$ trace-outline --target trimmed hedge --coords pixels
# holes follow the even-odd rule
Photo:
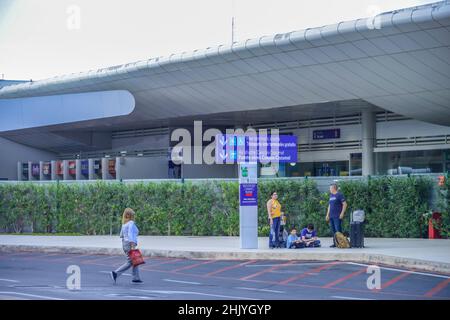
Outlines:
[[[358,181],[349,181],[341,183],[341,190],[347,198],[350,210],[363,209],[366,213],[365,235],[368,237],[419,238],[424,236],[428,227],[428,223],[425,214],[431,209],[431,201],[433,189],[435,185],[435,181],[429,177],[414,176],[401,178],[389,177],[369,178],[366,182]],[[348,230],[349,219],[346,219],[343,229]]]
[[[440,229],[441,235],[446,238],[450,237],[450,178],[448,174],[447,174],[444,185],[438,188],[438,204],[437,208],[441,214],[441,224],[435,224],[438,229]]]
[[[125,207],[132,207],[137,213],[137,221],[141,234],[152,235],[191,235],[196,236],[211,235],[235,236],[239,234],[239,218],[238,183],[229,181],[196,183],[188,182],[182,184],[175,182],[122,184],[118,182],[108,183],[99,181],[93,184],[67,184],[59,183],[48,185],[41,185],[29,183],[9,184],[0,184],[0,229],[7,232],[19,232],[29,231],[43,233],[55,232],[62,233],[78,233],[90,235],[117,234],[120,227],[121,213]],[[384,177],[375,179],[341,182],[340,187],[346,198],[349,205],[349,210],[365,209],[367,218],[366,237],[422,237],[427,223],[424,213],[430,210],[429,199],[435,183],[430,177],[414,177],[402,178]],[[269,232],[266,205],[272,191],[277,191],[282,208],[287,215],[288,226],[304,227],[308,223],[314,223],[320,236],[330,236],[329,226],[325,223],[325,215],[328,202],[328,194],[318,192],[316,184],[312,179],[282,179],[262,180],[258,184],[258,205],[259,235],[266,236]],[[349,212],[344,221],[344,231],[349,229]]]

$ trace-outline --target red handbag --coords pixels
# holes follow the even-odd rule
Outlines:
[[[145,263],[145,262],[141,253],[139,249],[131,249],[128,254],[132,263],[133,266],[137,266]]]

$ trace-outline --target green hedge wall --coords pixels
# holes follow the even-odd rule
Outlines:
[[[442,237],[450,237],[450,181],[449,176],[447,173],[444,185],[438,188],[437,193],[438,191],[438,209],[441,214],[441,224],[436,224],[436,228],[440,229]]]
[[[369,237],[388,237],[419,238],[425,236],[427,228],[427,219],[425,215],[431,208],[431,200],[434,187],[436,183],[432,178],[428,177],[413,176],[401,178],[389,177],[382,177],[369,179],[365,182],[357,181],[349,181],[341,183],[341,190],[347,198],[350,210],[363,209],[366,213],[365,235]],[[349,219],[345,220],[344,229],[348,230]]]
[[[238,183],[230,181],[197,183],[187,182],[182,184],[174,182],[121,184],[100,182],[92,184],[62,184],[40,185],[31,183],[9,184],[0,184],[0,227],[3,231],[20,233],[31,228],[36,233],[56,232],[61,233],[78,233],[92,235],[117,234],[120,227],[121,213],[125,207],[132,207],[137,213],[137,221],[141,234],[152,235],[220,235],[235,236],[239,234],[238,193]],[[366,180],[340,182],[340,188],[346,197],[350,209],[365,209],[367,218],[366,237],[422,237],[426,228],[426,219],[423,214],[430,210],[429,199],[435,183],[433,179],[426,177],[393,178],[387,177]],[[318,192],[316,184],[313,180],[287,179],[261,180],[258,184],[258,194],[259,235],[266,236],[269,232],[267,218],[266,203],[272,191],[278,192],[282,210],[286,213],[288,226],[304,227],[308,223],[314,223],[320,236],[330,236],[329,228],[324,219],[328,202],[328,194]],[[348,230],[349,218],[348,212],[344,221],[344,230]]]

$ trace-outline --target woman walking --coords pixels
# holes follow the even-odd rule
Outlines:
[[[134,250],[137,245],[137,239],[139,231],[134,221],[135,219],[135,212],[130,208],[126,208],[123,213],[122,218],[122,226],[120,236],[122,239],[122,245],[124,253],[127,255],[127,262],[120,267],[116,270],[111,272],[111,277],[114,283],[116,283],[117,278],[125,271],[132,267],[132,283],[143,283],[140,278],[138,266],[133,266],[131,259],[129,255],[130,250]]]

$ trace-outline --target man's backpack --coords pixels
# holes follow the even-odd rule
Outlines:
[[[344,234],[340,232],[336,232],[334,236],[336,247],[341,248],[350,248],[350,243],[348,239]]]

